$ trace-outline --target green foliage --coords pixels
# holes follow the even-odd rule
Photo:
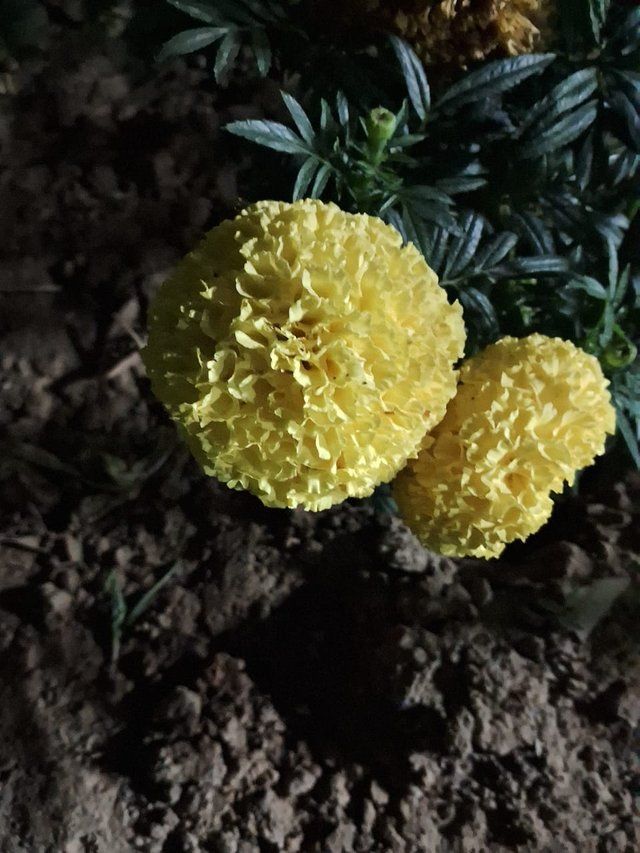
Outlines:
[[[270,27],[292,31],[286,11],[286,3],[275,0],[166,0],[174,7],[197,21],[207,25],[184,30],[165,43],[158,56],[158,62],[177,56],[197,52],[215,44],[215,59],[213,67],[215,78],[219,83],[226,78],[233,66],[243,46],[248,46],[258,73],[264,77],[270,70],[272,59],[272,50],[269,35]]]
[[[640,185],[640,9],[627,10],[602,0],[571,0],[556,53],[522,56],[483,64],[443,89],[434,89],[410,46],[395,36],[389,39],[389,53],[380,48],[379,75],[392,79],[394,62],[404,86],[373,110],[366,98],[347,98],[340,91],[333,101],[314,98],[312,82],[307,87],[308,108],[288,93],[282,94],[291,123],[266,120],[231,122],[229,132],[291,157],[291,196],[332,199],[346,209],[379,215],[420,248],[444,285],[464,306],[471,351],[505,334],[523,335],[535,331],[569,338],[598,356],[610,380],[619,415],[620,433],[640,466],[640,375],[636,351],[640,328],[640,258],[630,229],[636,215]]]
[[[111,643],[111,658],[114,663],[119,657],[122,639],[124,632],[131,627],[151,605],[161,590],[175,577],[183,571],[183,564],[178,561],[169,566],[159,578],[148,590],[141,594],[133,604],[129,605],[123,594],[120,581],[117,572],[114,570],[109,573],[104,584],[104,591],[109,599]]]

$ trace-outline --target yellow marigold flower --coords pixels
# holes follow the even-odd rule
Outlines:
[[[395,482],[395,497],[405,521],[427,547],[449,556],[497,557],[512,540],[525,539],[544,524],[552,512],[551,493],[561,491],[565,482],[573,483],[576,471],[592,463],[604,450],[606,435],[615,431],[615,414],[599,362],[570,342],[535,334],[523,339],[505,338],[462,364],[458,392],[449,405],[445,418],[428,436],[419,455],[401,473]]]
[[[553,12],[555,0],[347,0],[346,11],[341,12],[343,19],[357,16],[369,26],[373,24],[406,38],[427,65],[453,65],[465,67],[472,62],[495,56],[511,56],[540,50],[549,38],[549,20]]]
[[[413,245],[402,247],[398,232],[374,217],[344,213],[337,206],[313,200],[293,203],[261,202],[214,228],[182,262],[160,290],[151,308],[149,338],[144,358],[154,391],[181,427],[191,449],[207,474],[257,495],[266,505],[320,510],[351,496],[366,496],[380,483],[390,480],[417,449],[425,433],[441,419],[457,385],[456,360],[462,355],[465,336],[459,303],[450,305],[433,272]]]

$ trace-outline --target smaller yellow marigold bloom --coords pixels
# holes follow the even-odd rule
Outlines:
[[[408,464],[395,481],[394,495],[405,521],[426,547],[449,556],[471,556],[489,558],[499,556],[508,542],[525,539],[547,522],[552,510],[551,493],[561,491],[565,482],[574,483],[575,473],[604,452],[606,436],[615,432],[615,413],[598,359],[566,341],[535,334],[523,339],[507,337],[465,362],[461,369],[459,390],[449,405],[444,420],[429,434],[417,458]]]
[[[347,214],[336,206],[315,200],[292,203],[260,202],[211,230],[162,286],[150,309],[149,342],[143,356],[154,391],[180,426],[190,448],[206,472],[234,488],[252,491],[268,506],[324,509],[351,496],[368,496],[379,483],[389,481],[418,449],[424,434],[442,418],[458,383],[454,365],[463,353],[465,337],[460,304],[450,305],[436,277],[414,245],[403,246],[399,233],[375,217]]]

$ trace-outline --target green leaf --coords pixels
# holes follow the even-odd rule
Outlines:
[[[457,177],[448,178],[436,180],[436,187],[442,191],[450,195],[454,195],[471,192],[487,185],[487,179],[480,175],[462,175]]]
[[[610,177],[610,182],[614,187],[627,180],[633,179],[640,169],[640,155],[628,150],[612,154],[609,159]]]
[[[617,411],[617,426],[625,442],[636,467],[640,470],[640,455],[639,438],[637,432],[634,428],[624,412],[618,406]]]
[[[336,132],[337,127],[330,106],[326,100],[322,97],[321,102],[321,109],[320,126],[322,131]]]
[[[495,269],[505,276],[531,276],[559,274],[568,271],[569,268],[568,259],[557,256],[540,256],[536,257],[523,257],[515,259],[502,266]]]
[[[272,60],[272,53],[268,37],[264,29],[260,28],[252,29],[251,37],[252,41],[252,49],[258,71],[261,77],[266,77],[269,71]]]
[[[477,70],[463,76],[461,80],[448,89],[436,104],[438,110],[444,108],[448,111],[459,108],[471,102],[503,93],[515,87],[532,75],[542,73],[555,59],[555,53],[525,55],[512,58],[494,61]]]
[[[422,121],[425,121],[430,110],[431,100],[429,84],[421,61],[407,42],[395,35],[391,35],[389,39],[400,64],[410,101],[416,113]]]
[[[116,662],[119,656],[122,635],[127,613],[126,603],[122,592],[116,571],[112,570],[107,577],[104,586],[104,590],[110,596],[111,654],[111,658],[112,662]]]
[[[235,135],[277,151],[293,154],[303,154],[308,155],[312,153],[307,145],[291,129],[280,123],[266,120],[247,120],[228,123],[225,129]]]
[[[309,119],[304,110],[297,100],[291,95],[285,92],[281,92],[281,96],[303,139],[312,146],[315,137],[315,133]]]
[[[570,52],[588,50],[597,44],[599,40],[599,29],[594,24],[594,19],[592,15],[591,6],[594,0],[562,0],[556,5],[560,20],[560,28],[563,34],[566,45]],[[596,4],[600,0],[595,0]]]
[[[484,220],[476,212],[466,212],[460,222],[460,234],[455,238],[450,246],[449,253],[445,266],[444,278],[454,278],[463,272],[473,257],[481,240],[484,227]]]
[[[589,7],[591,27],[595,42],[600,43],[601,33],[605,23],[610,6],[611,0],[589,0]]]
[[[338,91],[336,98],[336,104],[338,119],[343,127],[348,127],[350,118],[349,104],[343,92]]]
[[[131,609],[125,619],[124,625],[128,627],[132,625],[148,608],[162,588],[168,584],[173,578],[177,574],[182,571],[182,563],[178,561],[171,566],[150,589],[141,596],[137,602]]]
[[[526,212],[521,214],[514,214],[512,217],[512,226],[521,232],[524,238],[528,240],[533,250],[539,254],[552,254],[555,249],[555,245],[552,233],[543,220],[534,214]]]
[[[208,3],[197,0],[167,0],[168,3],[181,11],[198,20],[211,24],[221,24],[222,22],[219,13]]]
[[[633,102],[625,92],[621,91],[617,91],[611,97],[609,103],[612,110],[622,119],[626,133],[626,137],[622,141],[628,144],[635,152],[640,152],[640,115]],[[616,129],[616,136],[618,133],[618,129]],[[620,136],[625,136],[623,132]]]
[[[424,218],[408,205],[402,205],[402,219],[403,227],[401,231],[405,234],[405,238],[407,242],[411,242],[426,256],[429,249],[429,242]]]
[[[383,220],[395,228],[402,237],[405,243],[411,241],[401,215],[396,209],[391,208],[386,210],[382,216]]]
[[[241,45],[241,40],[240,33],[236,30],[230,30],[223,40],[218,49],[214,66],[214,73],[216,81],[219,83],[223,80],[233,64],[239,52]]]
[[[310,198],[320,198],[326,187],[332,172],[332,168],[330,164],[326,163],[321,166],[316,175],[310,194]]]
[[[432,222],[445,228],[450,231],[458,231],[457,223],[455,218],[450,212],[448,207],[437,201],[430,202],[424,201],[416,202],[407,199],[403,205],[403,217],[408,216],[414,220]]]
[[[607,291],[602,284],[595,279],[585,275],[583,276],[577,276],[571,279],[565,286],[567,290],[578,290],[583,292],[595,299],[605,301],[608,297]]]
[[[597,115],[598,107],[597,101],[593,100],[566,116],[551,128],[523,145],[518,152],[519,159],[530,159],[534,157],[541,157],[569,144],[576,139],[593,124]]]
[[[584,192],[587,188],[592,178],[594,161],[594,154],[595,132],[593,127],[586,136],[576,156],[575,162],[576,178],[580,190]]]
[[[313,177],[319,165],[318,160],[313,156],[307,159],[302,165],[299,170],[294,187],[293,194],[293,201],[304,198]]]
[[[425,134],[404,134],[401,136],[395,137],[389,141],[389,148],[391,151],[410,147],[423,141],[427,138]]]
[[[173,57],[194,52],[202,49],[225,37],[228,32],[228,28],[222,27],[204,27],[187,30],[178,34],[165,43],[161,49],[157,57],[157,62],[162,62]]]
[[[483,248],[476,256],[474,263],[474,267],[478,270],[489,270],[501,262],[518,243],[518,236],[512,232],[506,231],[499,235],[487,244]]]
[[[553,88],[549,94],[532,107],[520,129],[521,134],[527,138],[539,135],[551,127],[557,118],[573,110],[588,100],[597,88],[597,77],[595,68],[587,68],[575,73]]]
[[[490,338],[497,338],[500,333],[499,321],[494,308],[489,298],[481,291],[473,287],[464,287],[459,292],[459,297],[465,311],[465,316],[469,312],[473,312],[476,316],[479,322],[483,332],[483,337]]]
[[[443,227],[437,227],[432,239],[430,251],[427,260],[430,265],[440,277],[442,273],[442,270],[446,255],[448,244],[451,237],[451,232]]]
[[[449,195],[440,189],[426,185],[415,185],[403,189],[401,195],[402,199],[417,207],[424,202],[438,202],[444,205],[451,205],[453,202]]]

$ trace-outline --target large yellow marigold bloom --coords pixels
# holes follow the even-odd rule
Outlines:
[[[403,248],[397,232],[374,217],[344,213],[337,206],[313,200],[293,203],[260,202],[211,230],[161,288],[150,310],[149,343],[143,355],[154,392],[181,426],[190,448],[206,472],[233,486],[254,492],[266,505],[323,509],[350,496],[366,496],[380,483],[390,480],[416,451],[424,434],[442,418],[456,387],[455,361],[462,355],[465,337],[460,305],[450,305],[432,270],[412,244]]]
[[[453,65],[465,67],[472,62],[495,56],[511,56],[540,50],[549,38],[549,21],[556,0],[347,0],[347,4],[341,13],[343,19],[351,17],[351,26],[356,24],[356,15],[367,26],[376,25],[406,38],[427,65]]]
[[[445,418],[426,439],[419,455],[396,479],[394,495],[405,520],[426,546],[448,556],[498,557],[508,542],[525,539],[545,523],[552,512],[551,493],[561,491],[565,482],[573,483],[576,471],[588,465],[604,451],[606,435],[615,431],[615,413],[598,360],[569,342],[537,334],[521,339],[506,337],[463,364],[457,394],[450,403]]]

